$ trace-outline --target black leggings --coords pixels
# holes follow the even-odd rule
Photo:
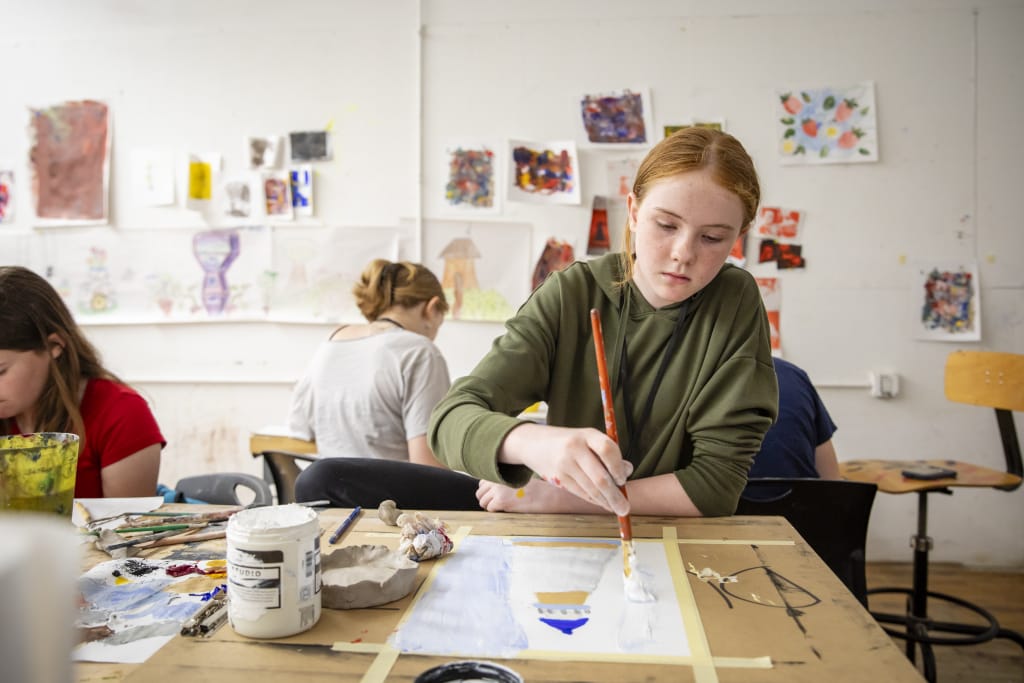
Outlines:
[[[296,481],[295,492],[297,502],[327,500],[335,507],[361,507],[375,510],[383,500],[394,500],[398,508],[404,510],[481,510],[476,494],[479,479],[455,471],[405,462],[380,459],[336,457],[317,460],[303,470]]]

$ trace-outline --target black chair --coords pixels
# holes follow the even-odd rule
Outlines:
[[[217,505],[246,505],[250,507],[257,507],[273,505],[273,498],[268,484],[258,476],[237,472],[206,474],[182,478],[176,484],[175,489],[187,498]],[[251,503],[246,504],[238,495],[239,487],[253,491],[254,497]]]
[[[828,480],[804,478],[760,478],[749,480],[748,486],[739,502],[736,515],[774,515],[784,517],[862,604],[867,608],[867,594],[865,570],[865,551],[867,531],[872,506],[877,490],[876,485],[840,480]]]
[[[299,463],[309,463],[318,459],[315,442],[288,436],[260,433],[255,433],[250,436],[250,452],[254,458],[260,457],[264,459],[265,469],[274,485],[278,504],[286,504],[295,502],[295,483],[303,468]]]

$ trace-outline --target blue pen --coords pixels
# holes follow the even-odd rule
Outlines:
[[[345,532],[356,518],[360,514],[362,510],[361,506],[356,506],[353,510],[342,522],[337,529],[331,536],[329,540],[329,544],[335,544],[338,540]]]

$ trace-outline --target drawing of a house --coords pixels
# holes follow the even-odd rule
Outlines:
[[[442,280],[442,289],[453,291],[452,318],[459,319],[464,301],[464,295],[466,291],[479,289],[479,284],[475,270],[475,259],[480,258],[481,254],[470,237],[454,238],[441,252],[440,258],[444,259],[444,270]]]

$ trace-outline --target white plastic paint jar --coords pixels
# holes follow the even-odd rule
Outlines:
[[[321,569],[318,515],[313,509],[298,505],[285,505],[246,509],[234,514],[229,520],[227,531],[228,616],[233,629],[241,635],[256,638],[274,638],[287,636],[306,631],[318,622],[321,612]]]

